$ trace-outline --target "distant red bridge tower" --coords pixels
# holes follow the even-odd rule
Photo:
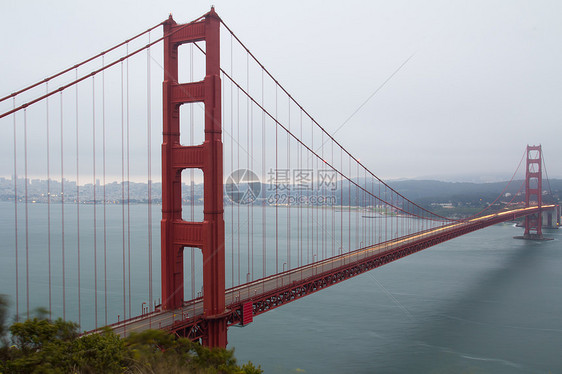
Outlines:
[[[525,189],[525,205],[526,207],[538,205],[540,209],[542,206],[542,150],[541,145],[535,146],[528,146],[527,147],[526,174]],[[542,227],[542,211],[539,210],[539,213],[531,215],[525,216],[525,229],[523,239],[539,240],[543,240]]]

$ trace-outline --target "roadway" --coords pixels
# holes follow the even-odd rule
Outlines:
[[[519,217],[530,214],[536,211],[537,207],[528,207],[488,215],[431,229],[387,242],[364,248],[323,260],[248,283],[226,290],[225,297],[225,303],[227,310],[233,308],[239,308],[242,303],[252,300],[288,285],[308,279],[322,277],[323,274],[330,274],[336,269],[370,258],[375,257],[412,243],[440,236],[447,232],[451,232],[463,227],[471,227],[488,223],[492,224],[511,220],[515,217]],[[203,300],[199,298],[185,304],[183,308],[172,311],[158,311],[136,317],[110,326],[118,335],[125,336],[132,332],[139,332],[149,329],[167,329],[180,321],[187,322],[195,317],[203,316]],[[549,205],[542,208],[544,209],[555,207]]]

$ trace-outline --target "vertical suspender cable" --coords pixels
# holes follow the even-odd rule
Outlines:
[[[147,165],[148,189],[147,193],[148,203],[148,228],[147,226],[148,234],[148,267],[149,277],[148,292],[149,300],[148,305],[149,311],[152,311],[153,305],[152,265],[152,189],[151,166],[151,61],[150,46],[147,49]],[[148,44],[150,44],[150,31],[148,34]]]
[[[77,273],[78,295],[78,324],[81,325],[81,272],[80,249],[80,198],[79,175],[79,110],[79,105],[78,84],[76,84],[75,98],[76,100],[76,108],[75,112],[76,116],[76,171],[76,209],[77,215],[76,219],[77,227]],[[78,69],[76,69],[76,79],[78,79]]]
[[[370,245],[370,233],[371,235],[370,226],[370,221],[369,217],[371,213],[370,212],[371,201],[372,187],[369,182],[373,182],[370,178],[368,179],[365,168],[363,169],[364,173],[363,174],[364,187],[367,192],[364,191],[362,195],[361,210],[361,214],[362,238],[362,249]]]
[[[405,231],[406,235],[408,235],[412,232],[411,229],[412,217],[414,217],[410,214],[409,213],[406,217],[405,227]],[[408,208],[408,212],[413,214],[413,210],[411,211],[410,212],[411,207],[412,207],[410,203],[407,204]]]
[[[364,235],[364,245],[371,242],[371,231],[368,226],[368,221],[365,220],[367,219],[363,219]],[[364,209],[364,212],[367,212],[367,206],[368,206],[372,205],[370,203],[371,197],[368,195],[364,193],[364,201],[363,205]],[[368,189],[367,184],[367,175],[366,168],[364,168],[364,178],[365,188]],[[371,193],[372,195],[372,191],[371,189]]]
[[[234,132],[233,109],[234,102],[233,99],[233,88],[234,84],[232,80],[230,82],[230,135],[231,133],[230,140],[231,138],[230,147],[230,164],[231,168],[230,171],[233,172],[234,170]],[[231,287],[234,287],[235,283],[235,269],[234,265],[235,261],[234,248],[234,204],[231,207],[231,280]],[[233,76],[233,37],[231,33],[230,44],[230,75]]]
[[[397,210],[395,207],[395,215],[394,213],[395,221],[395,238],[398,238],[400,234],[399,214],[398,208]],[[396,198],[394,206],[398,207],[400,203],[401,204],[399,195],[397,194],[395,194]]]
[[[26,300],[27,318],[28,320],[30,315],[29,294],[29,236],[28,232],[29,227],[28,222],[28,183],[29,185],[28,176],[28,171],[27,148],[27,109],[24,109],[24,161],[25,183],[25,236],[26,258]]]
[[[276,264],[275,269],[275,274],[279,273],[278,260],[278,204],[279,200],[278,189],[278,127],[280,126],[275,125],[275,173],[275,177],[274,181],[275,185],[275,236],[276,240],[275,249]],[[275,120],[278,121],[278,87],[276,83],[275,88]]]
[[[246,96],[246,155],[246,169],[249,170],[250,168],[250,160],[251,154],[249,154],[250,150],[250,129],[249,106],[250,100],[248,96]],[[247,249],[247,274],[250,275],[250,244],[251,240],[250,233],[251,233],[250,226],[251,225],[250,218],[250,204],[246,204],[247,206],[247,232],[247,241],[246,245]],[[247,72],[246,86],[246,90],[249,94],[249,56],[250,55],[246,54],[247,59],[246,74]],[[246,282],[251,281],[247,275]]]
[[[399,213],[398,209],[394,208],[395,212],[396,213],[392,216],[394,217],[393,222],[395,222],[394,225],[393,234],[394,232],[394,239],[398,238],[399,232],[398,211]],[[399,197],[396,193],[394,194],[395,198],[393,206],[397,206],[400,204]]]
[[[290,139],[292,139],[287,132],[287,170],[289,174],[287,180],[287,204],[287,229],[286,227],[287,235],[287,270],[291,269],[291,200],[292,194],[290,174],[291,173],[290,146]],[[291,102],[289,97],[288,104],[288,117],[287,122],[289,132],[290,130],[290,104]]]
[[[355,188],[356,192],[355,205],[356,209],[355,210],[355,222],[356,244],[354,248],[355,249],[359,248],[360,247],[359,238],[359,210],[357,209],[360,209],[359,196],[360,192],[358,187]],[[358,164],[357,162],[356,167],[357,182],[360,183],[359,179],[360,167],[359,162]]]
[[[370,199],[371,204],[369,204],[373,207],[372,209],[375,214],[373,215],[377,218],[370,220],[372,221],[370,229],[371,233],[369,237],[369,241],[372,245],[377,243],[377,223],[380,219],[379,213],[377,209],[378,199],[373,197],[375,193],[375,179],[371,177],[371,191],[372,193]]]
[[[250,145],[248,150],[249,154],[249,169],[253,171],[253,131],[254,133],[253,124],[253,103],[248,99],[249,122],[250,134]],[[251,280],[255,279],[254,278],[254,242],[253,229],[254,225],[253,216],[253,201],[249,204],[250,214],[250,227],[249,234],[251,242],[249,244],[251,252],[251,268],[248,270],[251,274]],[[248,94],[249,92],[250,83],[249,72],[249,56],[247,53],[248,73],[247,71],[248,79]]]
[[[316,164],[317,180],[318,178],[317,187],[315,193],[315,198],[313,215],[313,219],[315,222],[315,228],[314,232],[315,236],[313,243],[313,256],[312,261],[314,262],[319,260],[318,254],[319,252],[319,234],[320,228],[319,230],[318,207],[319,195],[321,186],[320,179],[320,172],[319,163],[320,161],[318,157],[313,157]]]
[[[400,236],[404,236],[406,232],[406,220],[408,216],[406,215],[405,217],[401,212],[401,217],[399,217],[400,223],[400,230],[402,231],[400,235]],[[408,212],[408,208],[407,205],[408,205],[403,199],[402,202],[402,210],[403,208],[404,212]]]
[[[383,185],[384,190],[382,192],[384,196],[382,204],[383,204],[384,210],[384,218],[382,223],[381,224],[381,234],[384,232],[384,239],[381,235],[381,240],[382,242],[386,242],[388,237],[387,238],[388,229],[388,225],[387,198],[388,200],[387,194],[387,190],[386,186]],[[381,188],[381,183],[379,183],[379,188]]]
[[[546,166],[544,155],[544,150],[543,152],[541,147],[541,153],[542,163],[545,173],[546,179],[548,186],[549,192],[551,197],[551,199],[553,195],[550,183]]]
[[[380,229],[381,213],[379,208],[380,202],[380,184],[372,177],[372,185],[373,193],[374,195],[376,190],[375,183],[377,183],[379,187],[379,193],[376,197],[373,202],[374,210],[376,219],[373,220],[375,221],[372,225],[373,234],[371,242],[374,244],[380,244],[379,236],[380,238]]]
[[[319,178],[318,184],[316,190],[316,200],[314,204],[315,209],[316,213],[316,231],[315,229],[316,237],[316,261],[320,260],[319,259],[318,252],[319,254],[320,242],[319,235],[321,234],[320,221],[318,218],[318,204],[320,193],[320,188],[322,184],[320,181],[320,167],[318,166],[321,160],[317,157],[315,157],[316,161],[316,170],[318,173],[318,180]],[[314,260],[314,253],[312,256],[312,262],[316,262]],[[318,273],[318,271],[315,272]]]
[[[311,233],[310,246],[312,257],[312,262],[314,262],[314,226],[318,223],[318,219],[314,217],[314,212],[316,211],[315,206],[316,202],[312,202],[311,206],[312,212],[312,219],[309,219],[309,222],[314,222],[311,226]],[[311,149],[314,149],[314,122],[310,120],[310,129],[311,145]],[[316,157],[312,159],[311,164],[312,174],[312,178],[314,177],[314,162],[316,158],[316,165],[318,165],[318,160]],[[318,180],[316,180],[316,192],[318,189],[318,184],[319,186]],[[313,190],[311,194],[313,198],[315,194]],[[308,262],[311,263],[310,258],[308,258]],[[314,190],[314,184],[312,186]],[[313,184],[315,180],[313,179]],[[318,176],[318,172],[316,175]],[[310,157],[307,158],[310,159]]]
[[[95,328],[97,328],[98,318],[98,306],[97,283],[97,215],[96,206],[97,202],[96,197],[96,189],[97,185],[96,180],[96,151],[95,110],[95,75],[92,78],[92,145],[93,155],[92,159],[93,173],[93,240],[94,262],[94,303],[95,309],[94,313],[95,321]]]
[[[407,233],[408,235],[414,232],[413,231],[412,225],[414,217],[413,215],[415,211],[415,207],[413,207],[413,204],[409,204],[410,208],[414,208],[412,210],[412,215],[409,215],[407,225]]]
[[[348,252],[351,251],[351,238],[352,234],[351,221],[351,198],[352,192],[351,188],[353,184],[349,183],[349,188],[350,186],[348,197]],[[348,156],[349,160],[349,174],[351,178],[352,168],[352,158]]]
[[[13,118],[13,131],[14,165],[14,178],[13,176],[14,184],[14,223],[15,245],[15,262],[16,284],[16,321],[20,320],[19,319],[19,275],[18,252],[18,205],[17,182],[17,146],[16,139],[17,141],[16,132],[16,114],[14,111]],[[16,105],[15,102],[15,96],[13,99],[13,104],[14,110]]]
[[[299,200],[298,204],[299,214],[298,230],[299,242],[299,246],[298,265],[299,267],[303,265],[302,253],[303,249],[302,241],[303,237],[303,220],[302,215],[303,211],[302,206],[303,201],[302,194],[304,188],[307,188],[307,185],[305,184],[306,187],[300,189],[299,194]],[[303,152],[303,148],[299,146],[298,150],[299,154],[298,156],[300,173],[303,173],[303,166],[302,162]],[[303,139],[302,114],[302,110],[300,110],[299,113],[300,138]],[[305,179],[305,183],[308,182]],[[301,274],[302,277],[302,271]]]
[[[332,221],[332,231],[330,236],[332,240],[332,258],[335,254],[335,246],[336,242],[334,241],[336,228],[334,220],[334,205],[330,203],[330,214]],[[330,160],[331,164],[335,166],[334,153],[334,142],[330,142],[332,145],[332,154]],[[332,192],[331,196],[333,202],[334,198],[334,188],[333,186],[329,189],[333,191]],[[332,266],[333,268],[333,264],[332,262]]]
[[[223,143],[223,147],[226,143],[225,136],[229,135],[225,129],[227,121],[226,116],[226,103],[225,105],[226,97],[225,99],[226,91],[225,87],[226,85],[225,73],[222,71],[220,72],[221,92],[222,97],[221,102],[221,125],[224,131],[221,134],[221,139]],[[227,237],[226,228],[226,220],[225,222],[225,239],[224,243],[225,251],[225,289],[228,289],[226,276],[227,266],[227,254],[226,256],[227,248],[227,242],[226,235]],[[224,148],[223,150],[223,175],[226,166]],[[226,215],[226,213],[223,213],[223,219]],[[195,289],[192,290],[195,291]],[[193,294],[192,297],[193,300]]]
[[[122,221],[122,278],[123,300],[123,320],[127,319],[126,318],[126,251],[125,226],[125,188],[124,190],[125,181],[125,128],[124,87],[124,75],[123,64],[122,60],[120,64],[121,68],[121,199]]]
[[[406,225],[405,219],[407,219],[408,215],[407,215],[400,218],[402,229],[402,236],[405,235]],[[408,205],[403,199],[402,201],[404,211],[408,212],[410,210],[407,210],[408,208],[403,205]]]
[[[389,219],[390,225],[390,234],[389,239],[391,242],[394,238],[394,207],[397,203],[394,196],[395,196],[394,192],[392,190],[388,193],[390,193],[390,200],[389,209],[390,215]]]
[[[313,227],[310,215],[311,215],[311,209],[313,209],[313,205],[311,203],[311,197],[313,197],[314,191],[314,180],[315,182],[314,176],[313,163],[310,162],[311,158],[309,154],[306,158],[307,162],[307,168],[311,173],[311,189],[307,193],[307,226],[306,224],[307,230],[307,264],[310,264],[310,255],[311,245],[313,233]],[[313,140],[313,133],[312,122],[311,124],[311,136]],[[311,233],[311,227],[312,229],[312,236]]]
[[[250,164],[250,168],[253,172],[254,166],[254,134],[253,111],[253,101],[250,104],[250,116],[251,142],[250,153],[251,159]],[[251,210],[251,242],[252,262],[251,267],[252,281],[254,278],[254,206],[253,201],[250,208]],[[253,181],[252,183],[252,184],[256,181]]]
[[[194,213],[194,169],[190,167],[190,220],[193,221],[195,220]],[[194,299],[195,297],[196,290],[195,281],[195,252],[194,248],[191,248],[191,289],[192,287],[191,298]],[[194,145],[194,107],[192,104],[190,107],[190,145]],[[193,70],[194,72],[193,61],[193,42],[190,45],[190,82],[193,82],[194,77]]]
[[[267,235],[266,230],[266,204],[265,201],[262,205],[262,272],[264,279],[266,276],[266,239]],[[262,111],[262,144],[261,148],[262,156],[262,177],[265,181],[266,173],[265,165],[266,161],[265,142],[266,137],[265,130],[266,129],[265,122],[265,113],[266,112]],[[261,73],[261,83],[262,87],[261,98],[261,106],[264,107],[264,71],[262,68]],[[263,196],[267,198],[266,193],[263,189],[263,183],[260,190]]]
[[[378,220],[379,222],[378,229],[379,235],[377,243],[381,244],[382,240],[383,220],[382,217],[386,222],[386,217],[384,216],[383,218],[382,213],[382,207],[381,188],[381,184],[379,180],[378,183],[378,195],[379,201],[378,199],[379,207],[379,214],[382,218]]]
[[[344,235],[343,224],[343,179],[340,188],[340,241],[340,254],[343,254],[344,249],[343,248],[344,242],[343,233]],[[340,167],[343,172],[343,150],[340,146]]]
[[[106,201],[107,203],[106,194],[106,139],[105,124],[106,120],[105,115],[105,69],[102,72],[102,146],[103,178],[103,225],[104,259],[104,309],[105,315],[104,324],[107,325],[108,321],[107,280],[107,222]],[[102,66],[104,66],[104,56],[102,56]]]
[[[381,185],[379,181],[376,181],[373,177],[373,191],[377,190],[376,189],[374,185],[376,182],[379,188],[379,192],[377,196],[377,198],[374,203],[375,207],[376,217],[374,227],[375,225],[374,231],[374,235],[373,242],[377,244],[380,244],[381,240],[381,223],[382,219],[381,202]]]
[[[398,215],[397,213],[397,225],[399,225],[400,235],[399,234],[400,237],[404,235],[404,221],[403,212],[407,212],[406,202],[405,202],[403,198],[401,201],[401,207],[403,211]],[[400,199],[400,197],[396,197],[399,199]]]
[[[48,235],[48,271],[49,293],[49,318],[52,318],[52,284],[51,261],[51,208],[50,204],[51,200],[50,177],[50,145],[49,122],[49,100],[50,99],[46,98],[46,132],[47,150],[46,154],[47,170],[47,195]],[[46,91],[48,94],[48,82],[46,82]]]
[[[355,248],[353,249],[356,249],[360,247],[361,243],[359,243],[359,204],[359,188],[356,187],[355,190],[355,243]],[[357,168],[357,183],[361,183],[359,180],[359,164],[356,164]]]
[[[221,93],[222,97],[221,102],[221,123],[224,130],[226,127],[227,119],[225,99],[226,91],[225,87],[226,85],[225,73],[222,71],[220,72],[221,86]],[[227,267],[226,263],[227,241],[226,237],[227,235],[225,231],[225,240],[224,244],[225,248],[225,289],[228,289],[226,275]],[[223,142],[223,147],[226,143],[225,136],[229,135],[226,130],[221,133],[221,139]],[[224,150],[223,151],[223,167],[226,166]],[[226,231],[226,222],[225,224],[225,229]],[[223,175],[224,173],[224,167],[223,169]],[[223,214],[223,217],[227,214]],[[192,291],[195,291],[194,287]]]
[[[392,191],[390,191],[390,207],[389,205],[390,217],[389,219],[390,223],[390,240],[393,240],[394,238],[394,225],[393,208],[392,206],[396,204],[396,201],[394,199],[394,192]]]
[[[321,209],[321,213],[322,217],[321,217],[322,251],[322,259],[326,259],[326,244],[325,217],[326,213],[324,207],[319,204],[319,206]],[[322,178],[327,178],[326,177],[325,164],[324,145],[325,141],[324,140],[324,132],[321,135],[321,157],[322,161],[321,165],[322,169]],[[325,179],[322,179],[322,199],[326,191]]]
[[[375,199],[373,199],[373,196],[375,192],[374,184],[374,180],[373,178],[369,178],[371,181],[371,186],[370,193],[367,197],[368,201],[367,206],[369,206],[369,214],[372,214],[375,218],[376,216],[376,210],[375,210],[373,215],[373,213],[371,213],[374,209],[371,207],[376,206]],[[366,223],[366,230],[368,230],[367,234],[369,246],[373,244],[374,226],[373,221],[375,221],[375,219],[370,218]],[[365,180],[367,180],[367,170],[365,167]]]
[[[240,204],[237,204],[237,249],[238,255],[237,253],[238,269],[238,285],[241,284],[241,256],[240,235],[240,231],[241,227],[240,222]],[[238,88],[237,93],[237,107],[236,111],[237,115],[236,123],[237,131],[236,144],[238,145],[237,150],[237,169],[240,170],[240,126],[241,128],[240,121],[240,91]]]
[[[367,190],[367,182],[364,174],[363,173],[362,189],[359,193],[359,198],[357,215],[357,219],[359,223],[360,228],[358,232],[359,232],[360,243],[360,248],[363,248],[365,241],[365,229],[364,225],[365,221],[365,218],[363,218],[363,214],[364,210],[366,197],[365,194],[365,190]],[[358,180],[361,176],[361,169],[358,165]]]
[[[399,213],[398,209],[395,208],[395,215],[394,213],[395,221],[395,238],[398,238],[399,236]],[[397,208],[400,202],[399,200],[401,198],[395,193],[395,205]]]
[[[129,84],[129,58],[126,61],[126,112],[127,150],[127,244],[128,266],[128,306],[129,318],[132,314],[131,313],[131,248],[130,225],[130,127]],[[126,52],[128,56],[128,42],[126,46]]]
[[[66,319],[66,298],[65,275],[65,238],[64,201],[64,154],[63,121],[63,93],[61,90],[60,97],[60,128],[61,150],[60,152],[61,156],[61,240],[62,274],[62,283],[63,305],[63,319]]]

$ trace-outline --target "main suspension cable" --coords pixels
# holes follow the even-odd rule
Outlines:
[[[106,54],[132,41],[162,25],[165,21],[161,22],[123,42],[116,45],[97,54],[70,67],[26,87],[1,98],[0,99],[0,103],[12,97],[13,98],[23,93],[44,83],[47,83],[51,80],[67,73],[81,66],[98,58],[102,57]]]
[[[265,67],[252,53],[228,26],[221,18],[221,22],[242,47],[253,59],[268,75],[281,90],[312,120],[321,131],[327,135],[329,139],[344,150],[344,152],[363,168],[366,169],[369,174],[387,187],[407,202],[413,203],[412,204],[425,212],[437,217],[445,221],[459,221],[457,220],[441,216],[422,207],[407,198],[391,187],[385,182],[373,173],[355,157],[345,148],[330,134],[312,117],[272,75]],[[204,53],[201,48],[199,49]]]
[[[226,77],[233,82],[236,87],[245,95],[249,97],[252,102],[263,111],[280,127],[290,136],[320,160],[327,166],[333,170],[342,177],[355,186],[373,197],[379,201],[389,205],[403,213],[435,221],[459,221],[457,220],[453,220],[433,213],[421,207],[404,197],[393,189],[377,178],[381,184],[385,185],[389,189],[404,200],[409,202],[420,209],[434,216],[441,218],[441,220],[433,218],[424,217],[408,212],[403,209],[376,196],[370,192],[339,170],[331,163],[327,161],[310,147],[305,144],[304,142],[291,132],[273,115],[263,107],[238,84],[231,76],[221,69],[221,70]],[[351,162],[352,160],[358,163],[354,157],[350,155],[345,149],[342,150],[348,154]],[[361,164],[359,162],[359,165],[373,175],[372,173]],[[326,132],[321,132],[325,134],[329,136]]]
[[[82,81],[124,61],[125,60],[139,53],[182,30],[205,17],[208,13],[195,20],[180,26],[173,31],[161,37],[156,40],[145,45],[106,65],[72,81],[70,83],[60,86],[56,89],[46,94],[31,100],[13,109],[0,114],[0,119],[34,104],[45,99],[50,96],[63,91],[70,87],[71,87]],[[73,67],[68,70],[74,69],[76,67]]]

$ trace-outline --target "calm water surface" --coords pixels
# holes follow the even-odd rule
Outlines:
[[[236,355],[242,361],[251,360],[262,365],[267,373],[562,373],[562,232],[554,230],[545,233],[556,240],[547,242],[530,242],[511,239],[522,231],[511,224],[501,224],[450,241],[372,271],[257,317],[250,326],[229,329],[229,345],[236,348]]]

